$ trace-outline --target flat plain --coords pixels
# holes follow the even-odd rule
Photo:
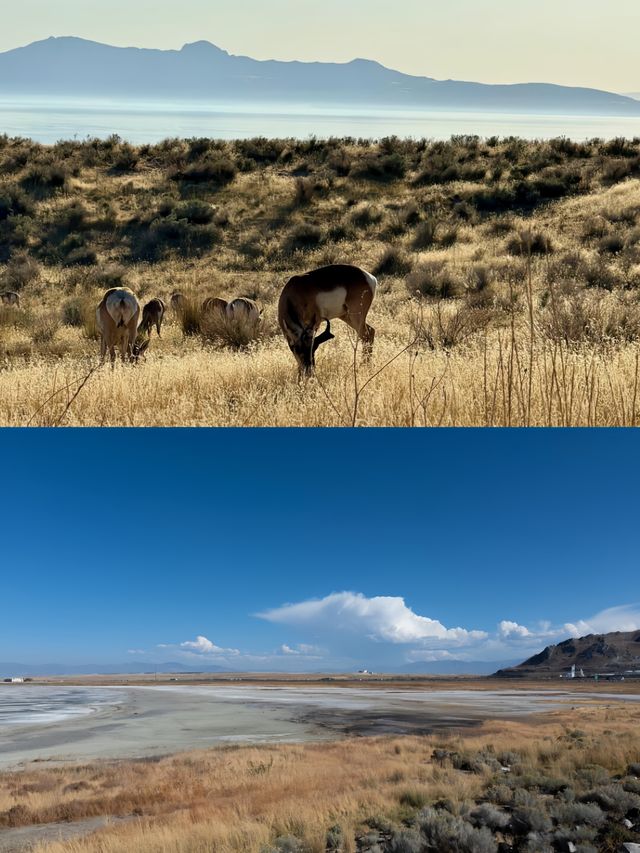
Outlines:
[[[19,293],[20,306],[0,305],[0,425],[254,426],[635,425],[638,418],[640,307],[640,140],[591,141],[454,138],[449,142],[399,140],[178,140],[137,147],[116,139],[46,145],[0,137],[0,289]],[[338,320],[332,326],[336,339],[318,349],[316,377],[298,383],[295,362],[278,327],[275,306],[289,276],[332,263],[354,263],[374,273],[380,284],[368,320],[377,330],[373,361],[365,363],[352,331]],[[142,301],[180,291],[188,298],[182,312],[169,311],[160,338],[153,334],[145,361],[99,369],[95,308],[107,287],[130,286]],[[262,323],[253,331],[216,326],[200,307],[206,296],[255,298],[263,310]]]
[[[228,710],[235,716],[237,695],[246,690],[246,705],[258,720],[262,692],[284,691],[275,717],[291,720],[311,695],[305,718],[308,742],[234,743],[188,752],[174,752],[176,741],[168,741],[165,753],[134,759],[111,757],[76,763],[71,738],[68,758],[52,756],[0,773],[0,849],[56,851],[255,851],[259,853],[394,853],[432,850],[468,852],[552,850],[569,842],[579,851],[618,851],[623,843],[640,841],[637,824],[640,813],[640,705],[635,684],[565,685],[533,683],[515,686],[494,681],[425,679],[411,691],[372,684],[349,689],[339,682],[321,686],[272,678],[274,686],[204,685],[123,688],[154,698],[124,712],[157,734],[159,705],[166,697],[186,730],[194,725],[193,707],[184,715],[183,699],[188,705],[205,692],[227,691]],[[325,693],[325,705],[348,718],[349,702],[377,703],[379,717],[388,726],[394,720],[410,733],[373,736],[351,733],[323,717],[317,691]],[[422,733],[407,727],[406,710],[414,703],[413,716],[430,696],[439,700],[435,715],[425,714]],[[76,728],[80,744],[87,725],[107,726],[115,720],[104,717]],[[112,728],[112,743],[126,741],[126,729]],[[547,707],[537,704],[541,695],[549,698]],[[614,695],[623,688],[632,696]],[[358,707],[361,723],[368,716]]]

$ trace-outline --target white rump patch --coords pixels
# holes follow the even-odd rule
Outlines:
[[[347,293],[346,287],[337,287],[330,291],[325,291],[317,293],[316,298],[316,304],[322,318],[328,320],[338,318],[343,315]]]
[[[133,293],[125,290],[117,290],[108,296],[105,303],[106,310],[117,326],[121,323],[125,325],[128,324],[135,314],[139,307],[137,300]]]
[[[378,282],[375,276],[368,272],[363,270],[365,276],[368,284],[372,292],[372,295],[375,295],[376,290]]]

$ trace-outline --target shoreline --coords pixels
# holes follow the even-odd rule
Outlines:
[[[586,693],[537,687],[526,691],[511,689],[511,685],[484,690],[484,696],[458,683],[457,689],[408,690],[393,688],[308,686],[262,686],[232,685],[220,686],[179,684],[175,685],[134,685],[105,687],[119,693],[118,700],[83,716],[73,716],[56,723],[13,725],[0,729],[0,771],[32,768],[39,764],[85,763],[100,760],[145,759],[216,746],[333,741],[345,738],[398,735],[419,735],[476,728],[490,720],[517,720],[538,718],[567,707],[640,701],[636,694]]]

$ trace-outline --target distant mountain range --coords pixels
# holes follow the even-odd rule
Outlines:
[[[213,665],[209,666],[202,666],[186,665],[180,662],[166,662],[157,664],[146,662],[131,662],[111,664],[91,664],[75,665],[55,663],[39,664],[26,664],[11,662],[0,662],[0,679],[12,677],[31,677],[61,675],[90,675],[160,673],[171,673],[204,672],[212,673],[229,671],[222,667]]]
[[[155,664],[147,662],[129,662],[124,663],[71,665],[62,663],[26,664],[11,662],[0,662],[0,679],[14,677],[38,677],[60,675],[89,675],[163,673],[227,673],[232,670],[219,666],[193,663],[189,664],[173,661]],[[449,661],[419,662],[390,669],[376,669],[376,672],[404,674],[452,674],[486,675],[494,672],[497,665],[510,666],[512,661],[493,662],[448,660]]]
[[[621,675],[633,671],[640,671],[640,630],[630,632],[614,632],[596,635],[591,634],[577,639],[572,638],[555,645],[549,645],[541,652],[533,656],[516,666],[499,670],[496,675],[500,677],[524,678],[557,677],[570,671],[571,667],[575,665],[577,673],[582,669],[585,675],[612,673]]]
[[[206,41],[187,44],[180,50],[162,50],[115,47],[74,37],[54,37],[0,53],[0,95],[24,95],[198,100],[227,105],[257,104],[263,106],[287,103],[310,107],[342,104],[354,107],[523,113],[640,116],[640,102],[631,97],[590,88],[569,87],[543,83],[494,85],[448,80],[443,81],[400,73],[371,60],[355,59],[349,63],[261,61],[244,56],[235,56]]]

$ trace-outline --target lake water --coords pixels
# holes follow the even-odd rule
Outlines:
[[[183,101],[89,100],[66,98],[20,98],[0,96],[0,132],[13,136],[28,137],[43,143],[53,143],[62,139],[104,138],[114,133],[135,144],[154,143],[169,137],[212,137],[222,139],[249,138],[257,136],[305,138],[350,137],[379,138],[392,135],[414,138],[447,139],[456,134],[544,139],[566,136],[576,140],[640,136],[640,118],[487,113],[357,109],[338,106],[311,109],[305,106],[276,104],[235,107],[230,105]]]

